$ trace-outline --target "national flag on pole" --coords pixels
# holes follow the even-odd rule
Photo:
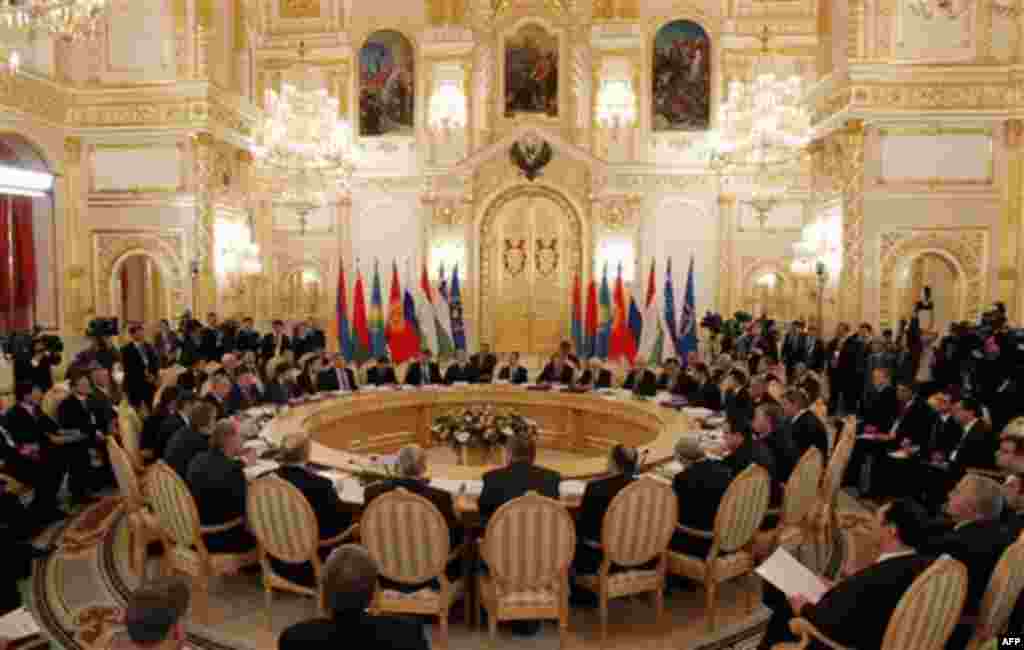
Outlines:
[[[447,354],[449,356],[453,355],[455,349],[451,319],[451,314],[448,289],[444,266],[442,263],[440,269],[440,282],[437,299],[435,304],[439,327],[438,328],[438,335],[439,355]]]
[[[671,257],[667,261],[665,288],[664,291],[664,304],[665,334],[672,342],[670,354],[679,354],[679,347],[676,335],[676,325],[674,296],[674,292],[672,278],[671,261]]]
[[[385,328],[382,300],[382,293],[378,263],[375,259],[374,272],[369,319],[371,346],[371,354],[375,359],[385,355],[387,351]]]
[[[664,318],[665,312],[657,298],[656,291],[656,275],[655,262],[652,258],[649,275],[641,338],[638,348],[638,355],[654,368],[661,364],[665,329]]]
[[[622,278],[622,267],[621,262],[618,267],[618,274],[614,291],[614,313],[609,346],[609,359],[616,360],[625,357],[631,361],[636,357],[636,345],[629,327],[627,305]]]
[[[598,334],[598,316],[597,291],[595,279],[592,276],[588,283],[585,328],[585,350],[578,353],[581,358],[596,356],[596,350]]]
[[[571,332],[576,354],[581,355],[585,355],[585,340],[583,332],[581,301],[581,283],[578,273],[575,278],[572,297]]]
[[[417,339],[417,355],[419,352],[420,348],[424,346],[422,330],[417,311],[416,301],[414,296],[415,290],[410,279],[410,266],[407,259],[404,271],[405,287],[403,298],[403,304],[404,318],[407,325],[415,334]]]
[[[595,356],[601,359],[607,359],[609,355],[610,340],[612,324],[611,303],[611,299],[607,276],[607,263],[604,266],[599,298],[599,313],[597,343],[595,349]]]
[[[687,279],[684,302],[679,324],[678,347],[679,345],[680,362],[683,367],[687,367],[687,360],[690,352],[697,352],[698,346],[696,327],[694,259],[691,254]]]
[[[385,331],[387,341],[391,354],[392,362],[397,365],[411,358],[415,358],[419,351],[419,341],[417,333],[406,319],[404,302],[397,267],[397,263],[393,261],[393,270],[389,298],[388,320]]]
[[[421,268],[421,277],[419,285],[414,294],[415,301],[416,317],[419,325],[421,340],[421,345],[427,348],[436,355],[439,351],[438,344],[438,331],[439,327],[434,302],[433,290],[430,285],[426,264]]]
[[[360,364],[365,363],[372,355],[372,346],[368,324],[363,277],[357,263],[356,272],[357,276],[354,293],[352,333],[353,345],[353,360]]]
[[[628,323],[631,336],[633,340],[634,349],[638,350],[642,335],[643,325],[643,316],[638,306],[634,296],[628,292],[629,313],[628,318]]]
[[[453,342],[456,350],[466,350],[466,336],[459,279],[458,267],[457,263],[453,270],[452,278],[450,308],[451,312],[451,325]]]
[[[338,281],[336,310],[337,324],[336,322],[339,345],[339,350],[346,360],[352,360],[353,356],[353,347],[349,321],[348,317],[347,298],[347,286],[344,267],[344,262],[342,259],[339,264],[339,276]]]

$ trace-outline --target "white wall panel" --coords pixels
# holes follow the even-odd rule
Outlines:
[[[176,189],[181,183],[180,175],[182,166],[181,153],[176,146],[166,146],[138,148],[103,148],[99,145],[94,153],[94,191],[107,191],[130,190],[143,188],[154,189]]]
[[[169,10],[169,3],[164,0],[114,0],[112,3],[104,57],[104,67],[100,78],[107,83],[153,81],[173,78],[175,74],[175,49],[172,19]]]
[[[375,258],[380,264],[384,292],[390,287],[391,260],[397,260],[400,273],[404,273],[406,260],[413,265],[419,264],[422,255],[421,246],[422,225],[420,213],[422,209],[415,195],[398,195],[394,196],[367,196],[354,207],[351,231],[353,256],[359,259],[365,280],[369,280]],[[413,270],[418,270],[418,266],[413,266]]]
[[[678,197],[668,197],[656,202],[646,211],[640,238],[641,243],[640,268],[636,290],[644,294],[652,257],[656,260],[656,280],[659,293],[664,289],[666,261],[671,255],[673,268],[673,281],[676,293],[677,310],[681,308],[684,297],[690,255],[694,255],[696,311],[700,314],[709,309],[713,309],[719,281],[719,221],[713,209],[701,203],[692,202]]]
[[[945,180],[983,182],[993,178],[993,139],[991,135],[976,133],[932,135],[906,135],[884,134],[880,137],[883,181],[888,182],[941,179]]]

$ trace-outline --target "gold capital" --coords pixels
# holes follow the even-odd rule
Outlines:
[[[719,195],[717,200],[720,206],[726,206],[734,204],[736,202],[736,198],[734,195],[723,194]]]
[[[66,162],[69,164],[77,164],[81,162],[82,142],[80,137],[67,137],[64,142],[65,156]]]

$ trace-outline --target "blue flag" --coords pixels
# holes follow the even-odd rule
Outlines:
[[[608,284],[607,271],[607,262],[604,266],[602,281],[599,294],[599,316],[597,338],[597,342],[595,346],[595,356],[601,359],[607,359],[609,354],[609,350],[612,326],[611,299],[611,292]]]
[[[452,278],[450,304],[451,318],[453,342],[456,350],[466,350],[466,342],[464,321],[460,287],[458,265],[454,267]]]
[[[370,314],[371,356],[376,359],[387,354],[387,344],[383,312],[381,283],[378,264],[375,259]]]
[[[679,343],[674,333],[676,332],[676,323],[674,299],[674,292],[672,278],[671,256],[667,261],[664,295],[665,321],[667,330],[666,334],[673,342],[673,347],[676,353],[679,354]]]
[[[680,361],[683,367],[687,367],[687,360],[689,352],[696,352],[698,347],[696,331],[695,289],[694,270],[694,259],[691,254],[689,266],[684,302],[679,325],[678,347],[680,356]]]
[[[643,317],[634,298],[631,294],[630,298],[628,324],[637,349],[639,349],[642,334],[643,322]]]

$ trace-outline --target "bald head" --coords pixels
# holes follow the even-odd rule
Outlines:
[[[685,435],[678,440],[675,446],[674,451],[675,456],[678,461],[684,463],[700,460],[704,457],[704,453],[700,446],[700,442],[696,436]]]
[[[346,544],[333,551],[325,563],[323,575],[323,596],[326,609],[336,618],[353,613],[360,613],[366,610],[372,602],[378,575],[378,570],[375,562],[366,549],[355,544]]]
[[[423,449],[418,445],[408,445],[400,449],[398,456],[398,468],[401,475],[410,478],[415,478],[420,476],[426,471],[426,455]]]

